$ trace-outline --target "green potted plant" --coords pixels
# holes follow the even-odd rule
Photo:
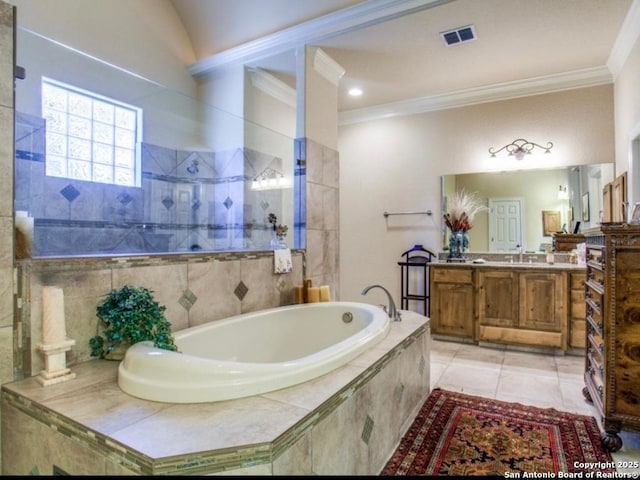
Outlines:
[[[157,303],[154,299],[151,291],[144,287],[135,287],[127,285],[118,289],[114,289],[106,295],[102,303],[97,306],[96,311],[98,319],[97,335],[90,339],[91,356],[109,359],[122,359],[127,348],[135,343],[143,341],[153,341],[155,347],[168,350],[177,351],[170,325],[164,314],[166,307]]]

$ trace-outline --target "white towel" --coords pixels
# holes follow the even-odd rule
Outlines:
[[[284,249],[278,249],[274,250],[274,273],[277,274],[289,273],[292,272],[292,265],[291,250],[288,248]]]

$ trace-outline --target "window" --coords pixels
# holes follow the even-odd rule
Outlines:
[[[125,186],[140,186],[140,158],[138,146],[140,144],[142,109],[43,77],[42,86],[42,114],[46,122],[46,175]]]

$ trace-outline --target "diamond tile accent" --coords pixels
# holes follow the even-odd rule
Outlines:
[[[227,197],[223,203],[226,208],[229,209],[233,204],[233,202],[231,198],[229,197]]]
[[[60,192],[67,200],[67,201],[72,202],[80,195],[80,193],[73,185],[69,184],[67,186],[63,188]]]
[[[277,281],[277,288],[281,293],[286,287],[287,289],[287,281],[281,276],[280,276]]]
[[[173,207],[174,203],[173,199],[170,197],[165,197],[162,201],[162,203],[165,207],[168,211],[169,210]]]
[[[188,289],[183,293],[183,294],[179,301],[180,305],[181,305],[188,311],[194,305],[197,300],[197,296],[192,292]]]
[[[242,301],[248,292],[248,288],[241,280],[240,282],[235,289],[234,292],[238,299]]]
[[[120,193],[117,197],[118,200],[121,204],[126,205],[130,203],[133,199],[131,195],[126,192],[122,192],[124,193]]]
[[[199,199],[195,199],[192,203],[192,210],[198,210],[202,204]]]
[[[368,445],[371,437],[372,431],[374,426],[374,422],[372,418],[368,415],[367,416],[363,430],[361,435],[361,439],[362,439],[364,443]]]
[[[263,200],[260,203],[260,207],[264,210],[265,210],[269,207],[269,203],[267,201]]]

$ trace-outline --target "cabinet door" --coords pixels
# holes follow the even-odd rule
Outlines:
[[[450,283],[432,283],[431,300],[431,331],[435,334],[449,335],[469,338],[473,338],[474,331],[473,288],[472,284]]]
[[[570,288],[570,314],[569,312],[570,321],[568,339],[568,346],[571,348],[577,348],[582,349],[586,348],[586,315],[585,292],[586,273],[571,273]]]
[[[612,222],[612,194],[613,186],[612,182],[608,182],[603,188],[603,194],[602,217],[601,222]]]
[[[520,304],[519,326],[526,329],[556,332],[564,332],[563,327],[566,323],[566,311],[564,299],[566,295],[565,273],[532,273],[526,272],[519,275]]]
[[[518,294],[517,273],[510,271],[500,270],[502,271],[483,271],[478,274],[479,323],[481,326],[514,327],[518,325]]]
[[[625,171],[624,173],[615,178],[612,187],[612,222],[623,222],[627,220],[627,210],[626,206],[627,198],[627,176]]]

